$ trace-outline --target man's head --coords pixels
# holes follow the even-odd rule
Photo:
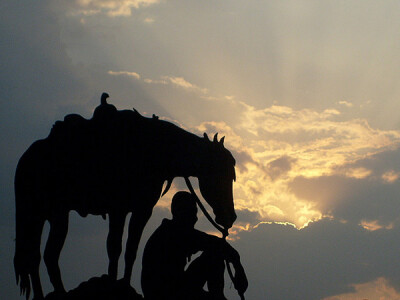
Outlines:
[[[196,202],[194,198],[190,192],[181,191],[176,193],[173,197],[172,201],[171,208],[172,215],[174,220],[183,224],[184,225],[193,227],[197,221],[197,209]]]

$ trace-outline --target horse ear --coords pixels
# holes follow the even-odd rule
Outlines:
[[[220,146],[224,146],[224,142],[225,136],[223,136],[220,140],[219,143],[222,145]]]
[[[214,136],[213,142],[217,143],[218,141],[218,134],[217,132]]]
[[[204,132],[203,137],[204,135],[205,140],[210,142],[210,140],[207,134],[207,133]]]

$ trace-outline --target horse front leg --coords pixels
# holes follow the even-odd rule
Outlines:
[[[130,220],[129,227],[128,237],[126,245],[125,256],[125,264],[124,281],[130,283],[131,276],[134,262],[136,258],[138,246],[145,226],[151,216],[152,212],[152,208],[146,211],[136,212],[138,213],[133,212]]]
[[[118,263],[120,255],[122,251],[122,239],[124,226],[126,217],[126,213],[109,213],[109,231],[107,239],[107,252],[109,260],[108,273],[112,280],[117,280],[118,270]]]
[[[25,251],[32,251],[30,258],[31,258],[27,263],[32,284],[33,294],[34,297],[33,300],[39,300],[44,299],[44,297],[40,279],[39,270],[40,261],[41,259],[40,248],[42,229],[43,231],[44,220],[36,220],[32,223],[26,222],[32,227],[26,228],[30,235],[27,237],[25,246],[26,247]],[[27,300],[29,297],[30,289],[30,285],[28,277],[24,277],[27,279],[27,283],[22,277],[21,280],[21,292],[24,291],[27,293]]]

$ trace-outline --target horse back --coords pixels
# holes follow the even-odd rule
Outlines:
[[[40,210],[50,213],[54,209],[78,211],[82,215],[91,214],[104,214],[118,206],[121,209],[130,210],[139,205],[132,199],[144,197],[154,193],[153,199],[159,196],[165,177],[162,173],[162,156],[157,154],[162,146],[161,132],[157,131],[153,120],[136,115],[133,111],[121,111],[115,117],[101,122],[95,119],[87,120],[78,115],[69,115],[62,121],[57,121],[46,139],[40,140],[32,144],[20,159],[17,169],[15,181],[16,194],[26,193],[23,202]],[[157,174],[156,169],[161,170]]]

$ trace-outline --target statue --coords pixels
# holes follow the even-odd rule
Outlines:
[[[138,246],[144,228],[160,195],[166,193],[175,177],[198,177],[201,194],[212,208],[215,215],[215,221],[227,231],[236,219],[233,200],[232,185],[235,178],[235,160],[229,151],[223,146],[223,138],[218,141],[217,134],[211,142],[206,134],[201,138],[157,117],[149,118],[143,117],[135,110],[118,110],[106,101],[108,95],[103,93],[100,105],[96,109],[92,118],[88,120],[76,114],[66,116],[63,121],[56,122],[47,138],[34,142],[23,155],[19,161],[15,177],[16,215],[16,245],[14,263],[17,282],[20,286],[21,292],[29,299],[31,283],[35,299],[44,299],[39,274],[41,235],[45,221],[49,222],[50,230],[44,253],[44,259],[50,279],[55,292],[65,292],[58,263],[59,257],[67,234],[69,211],[74,210],[84,217],[90,214],[102,216],[109,219],[109,231],[107,239],[107,251],[109,259],[108,274],[115,281],[118,273],[118,262],[122,249],[121,243],[125,219],[128,213],[132,212],[125,252],[125,267],[123,279],[129,284]],[[162,187],[166,180],[166,188],[162,194]]]
[[[242,296],[246,290],[248,283],[238,252],[223,239],[194,229],[194,225],[197,221],[197,209],[196,202],[192,194],[181,191],[174,195],[171,206],[172,220],[164,219],[160,225],[147,242],[143,255],[141,285],[146,300],[184,300],[188,299],[209,300],[226,300],[224,293],[224,282],[225,260],[227,264],[232,263],[235,269],[235,287]],[[202,254],[189,264],[192,255],[202,250]],[[208,292],[202,288],[207,282]]]

